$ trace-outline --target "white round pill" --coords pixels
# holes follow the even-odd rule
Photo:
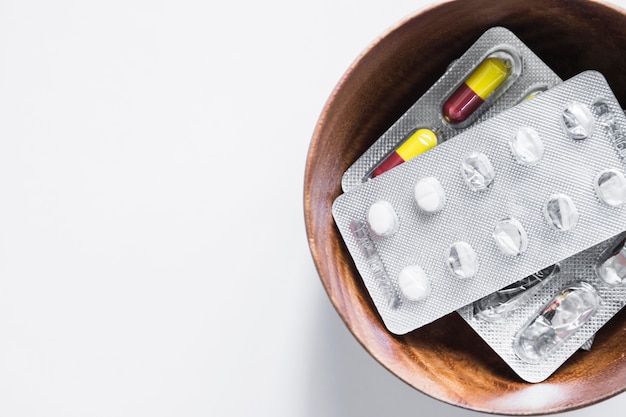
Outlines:
[[[367,214],[367,221],[372,232],[377,236],[384,237],[392,235],[397,231],[399,222],[397,214],[389,202],[385,201],[378,201],[371,205]]]
[[[411,265],[403,268],[398,277],[398,282],[400,289],[406,298],[412,301],[419,301],[424,299],[429,296],[431,291],[430,287],[429,278],[421,267],[417,265]]]
[[[415,184],[414,191],[414,197],[417,204],[420,209],[428,213],[433,213],[441,211],[444,207],[445,203],[445,193],[439,181],[434,177],[426,177],[421,179]]]

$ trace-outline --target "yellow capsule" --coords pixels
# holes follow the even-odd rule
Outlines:
[[[425,152],[438,144],[438,135],[433,131],[426,128],[420,128],[411,133],[404,142],[381,163],[374,170],[371,177],[373,178]]]
[[[513,64],[513,58],[507,53],[501,51],[486,58],[454,92],[446,101],[443,106],[442,111],[444,119],[450,123],[457,124],[465,121],[508,79],[512,72]]]

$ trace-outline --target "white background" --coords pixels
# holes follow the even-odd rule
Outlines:
[[[60,1],[0,1],[0,416],[286,416],[479,415],[429,398],[398,380],[370,357],[348,332],[329,302],[312,262],[305,234],[302,201],[304,165],[310,138],[324,103],[346,69],[371,42],[407,16],[429,5],[430,1],[320,0],[306,3],[282,0],[225,2],[156,0]],[[626,394],[571,414],[575,416],[615,415],[626,407]]]

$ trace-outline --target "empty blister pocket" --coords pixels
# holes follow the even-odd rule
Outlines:
[[[626,233],[622,233],[614,237],[559,262],[559,271],[551,279],[542,282],[542,286],[507,314],[505,319],[497,321],[489,321],[477,312],[474,304],[463,307],[457,311],[488,345],[524,380],[535,383],[543,381],[553,373],[572,355],[579,349],[588,349],[597,331],[609,320],[622,309],[626,301],[626,286],[614,286],[608,285],[598,278],[595,269],[608,252],[623,244],[626,237]]]
[[[541,309],[539,313],[516,334],[513,341],[513,348],[518,358],[527,363],[539,363],[546,360],[554,351],[558,349],[574,334],[591,319],[600,307],[601,299],[596,289],[589,283],[582,281],[576,281],[564,287]]]
[[[486,321],[493,322],[497,322],[505,320],[520,306],[524,304],[538,291],[560,272],[560,265],[557,263],[533,274],[519,281],[486,296],[472,303],[472,308],[474,317]]]

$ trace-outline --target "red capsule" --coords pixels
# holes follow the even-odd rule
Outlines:
[[[416,156],[425,152],[438,144],[438,136],[431,129],[422,128],[416,130],[410,134],[398,148],[393,152],[381,163],[376,167],[372,173],[371,178],[378,176],[391,169],[411,159]]]
[[[512,60],[508,58],[503,58],[500,53],[498,56],[491,56],[485,59],[470,75],[445,102],[442,109],[443,116],[446,121],[452,124],[457,124],[465,121],[481,106],[490,95],[500,87],[511,74]]]

